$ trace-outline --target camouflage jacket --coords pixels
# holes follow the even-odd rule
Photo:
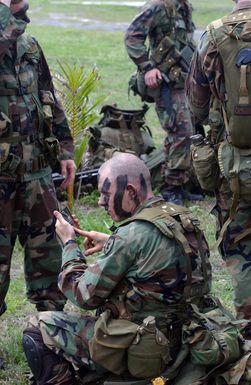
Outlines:
[[[61,146],[61,151],[59,159],[72,159],[73,155],[73,143],[70,129],[61,105],[55,95],[49,68],[42,51],[36,40],[31,36],[25,32],[27,24],[22,20],[15,19],[7,6],[0,4],[0,18],[1,22],[0,39],[0,113],[4,113],[9,118],[7,130],[0,130],[0,139],[3,144],[4,138],[16,136],[18,139],[14,144],[12,140],[10,152],[22,158],[27,154],[30,160],[42,152],[40,145],[38,140],[31,140],[31,136],[39,137],[43,136],[45,113],[43,108],[43,104],[49,104],[52,110],[51,127],[53,134],[59,141]],[[28,136],[29,140],[24,139]]]
[[[187,231],[190,247],[189,258],[191,262],[192,278],[194,286],[205,284],[202,272],[202,264],[199,254],[198,238],[196,237],[190,216],[184,215],[184,208],[169,205],[160,198],[156,197],[142,205],[133,217],[123,223],[113,232],[95,263],[88,265],[84,256],[77,245],[72,243],[64,247],[63,253],[62,268],[59,279],[59,286],[62,292],[74,303],[81,308],[92,309],[106,307],[115,307],[118,312],[117,316],[125,318],[131,317],[140,321],[150,314],[167,319],[168,309],[172,309],[174,314],[178,314],[178,305],[184,301],[184,288],[187,283],[188,258],[182,246],[173,236],[172,232],[165,235],[157,226],[164,222],[165,229],[169,228],[174,230],[173,221],[167,213],[168,210],[178,210],[182,218],[182,232],[188,223],[189,225]],[[201,242],[206,261],[208,279],[206,291],[209,291],[211,279],[211,269],[208,259],[208,247],[202,235]],[[161,211],[155,224],[147,220],[142,220],[142,216],[147,218],[156,208]]]
[[[125,37],[125,45],[129,56],[140,69],[144,71],[155,67],[155,63],[151,59],[151,55],[165,36],[169,36],[174,41],[175,45],[178,50],[182,49],[192,38],[195,27],[192,21],[192,7],[188,0],[181,1],[177,0],[149,0],[143,7],[141,12],[135,17],[127,30]],[[149,43],[149,50],[146,42],[148,37]],[[164,3],[171,3],[170,7]]]
[[[206,123],[209,115],[211,96],[215,97],[218,101],[224,101],[225,94],[224,93],[224,75],[222,62],[216,47],[210,40],[207,31],[202,36],[196,52],[193,57],[186,83],[186,91],[190,109],[195,118],[196,122]],[[245,0],[236,5],[232,13],[247,9],[251,10],[251,0]]]

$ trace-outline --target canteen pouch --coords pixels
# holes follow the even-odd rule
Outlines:
[[[127,320],[119,319],[113,319],[110,310],[105,310],[99,317],[95,324],[94,332],[94,336],[89,342],[90,357],[93,361],[109,371],[116,374],[120,374],[127,370],[127,360],[126,353],[129,346],[130,346],[136,335],[139,325],[136,324]]]
[[[16,172],[21,161],[20,157],[16,156],[15,154],[11,154],[9,153],[10,149],[10,144],[8,143],[0,143],[0,176],[9,176],[13,177],[14,175],[16,178]]]
[[[198,309],[196,305],[190,304],[192,311],[191,320],[189,324],[183,326],[183,343],[188,344],[192,363],[198,365],[202,365],[208,367],[216,367],[229,364],[239,359],[241,355],[240,344],[240,334],[238,324],[242,321],[236,321],[221,305],[212,310],[202,313]]]
[[[165,336],[155,325],[155,318],[152,316],[148,316],[138,328],[136,336],[132,343],[127,350],[128,370],[133,377],[140,378],[145,378],[157,376],[163,371],[170,360],[169,340]]]
[[[0,137],[5,134],[6,134],[9,129],[11,122],[11,121],[8,117],[7,115],[2,112],[0,112]]]
[[[225,141],[220,144],[218,153],[218,157],[220,169],[224,177],[228,180],[230,184],[230,188],[236,200],[239,201],[239,199],[244,202],[250,204],[251,202],[251,149],[240,149],[234,146],[226,141]]]
[[[192,162],[195,173],[199,183],[202,189],[206,191],[213,191],[218,187],[219,183],[219,168],[216,155],[213,146],[208,143],[204,143],[200,145],[191,145],[191,150]]]

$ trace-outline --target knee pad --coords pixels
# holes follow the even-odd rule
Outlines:
[[[7,310],[7,306],[5,302],[3,302],[3,303],[0,307],[0,316]]]
[[[24,351],[28,364],[35,379],[39,385],[44,385],[48,383],[57,384],[74,385],[75,374],[71,369],[71,365],[62,357],[61,357],[52,351],[44,344],[42,335],[39,329],[40,328],[32,327],[24,330],[23,335],[23,347]]]
[[[40,333],[40,342],[39,339],[39,335],[40,331],[39,330],[34,328],[29,328],[31,329],[25,329],[23,335],[23,349],[29,366],[36,380],[37,380],[41,377],[43,366],[43,356],[41,348],[39,348],[39,345],[41,345],[42,337]]]

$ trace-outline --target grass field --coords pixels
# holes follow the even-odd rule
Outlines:
[[[77,62],[85,67],[88,72],[94,65],[98,68],[100,75],[100,83],[96,93],[106,97],[106,103],[116,102],[123,108],[136,108],[141,105],[140,101],[132,96],[128,100],[127,83],[129,76],[135,68],[128,58],[123,45],[123,32],[112,32],[100,30],[87,30],[71,28],[62,28],[45,25],[41,26],[38,21],[49,20],[51,15],[58,13],[61,20],[85,18],[108,22],[128,23],[137,12],[137,8],[133,7],[100,5],[84,6],[81,1],[70,0],[66,1],[31,0],[31,19],[34,18],[34,23],[29,26],[29,31],[36,36],[45,51],[50,67],[54,70],[58,68],[57,61]],[[7,298],[8,310],[1,318],[0,341],[0,353],[6,363],[4,371],[0,371],[0,385],[24,385],[29,383],[25,374],[27,368],[21,346],[21,335],[30,314],[35,314],[34,307],[26,301],[23,274],[23,262],[22,251],[17,244],[13,258],[11,274],[11,284]],[[102,210],[97,209],[96,203],[97,195],[91,195],[75,205],[76,212],[81,214],[82,227],[88,230],[95,229],[106,232],[111,221]],[[215,1],[193,0],[194,12],[194,19],[198,27],[203,29],[212,19],[219,17],[230,10],[233,4],[230,0]],[[217,253],[212,253],[211,257],[214,273],[214,282],[213,289],[215,293],[220,295],[225,305],[232,310],[232,290],[229,277],[220,258]],[[191,209],[200,219],[211,247],[214,242],[214,218],[208,213],[213,199],[209,198],[198,205],[191,206]],[[153,132],[156,144],[160,144],[164,136],[157,120],[152,105],[147,115],[147,122]]]

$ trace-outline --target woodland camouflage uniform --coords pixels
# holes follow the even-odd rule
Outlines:
[[[125,38],[125,44],[128,54],[133,61],[139,68],[144,73],[155,67],[159,67],[151,60],[151,56],[165,36],[169,36],[173,41],[177,49],[181,50],[187,43],[192,41],[192,38],[195,27],[192,21],[192,7],[188,0],[181,1],[177,0],[150,0],[143,7],[141,12],[134,19],[127,30]],[[190,170],[190,142],[189,138],[193,132],[191,120],[185,97],[184,84],[185,75],[180,72],[180,67],[175,65],[164,74],[171,80],[167,89],[164,82],[162,82],[161,89],[161,95],[156,101],[156,111],[160,122],[167,135],[165,139],[166,164],[165,165],[165,178],[166,186],[182,186],[189,180]],[[146,43],[147,37],[149,41],[149,51]],[[169,95],[164,97],[166,90]]]
[[[231,275],[234,291],[234,302],[238,318],[245,318],[251,320],[251,239],[250,234],[236,243],[233,239],[251,226],[251,207],[240,200],[237,211],[234,218],[228,226],[220,246],[220,251],[222,256],[225,261]],[[216,47],[209,38],[208,32],[205,32],[202,37],[196,54],[193,59],[187,81],[187,94],[190,108],[197,122],[207,122],[210,117],[210,106],[213,98],[219,101],[224,101],[224,77],[222,61]],[[216,190],[216,206],[214,212],[218,219],[219,231],[228,217],[231,203],[231,192],[227,180],[221,176],[221,184]],[[226,137],[222,118],[217,122],[219,131],[216,135],[213,128],[211,138],[212,144],[217,144]],[[235,6],[234,12],[245,12],[245,10],[251,10],[251,0],[245,0]]]
[[[79,307],[86,310],[97,309],[97,315],[106,309],[111,309],[114,318],[128,319],[140,325],[142,320],[149,315],[155,316],[157,325],[170,339],[172,348],[171,353],[175,356],[180,347],[181,327],[186,318],[184,288],[187,283],[187,266],[189,257],[192,266],[192,285],[197,288],[197,294],[203,298],[202,293],[209,293],[211,284],[211,268],[208,258],[208,247],[204,237],[201,232],[201,248],[193,223],[199,224],[191,216],[187,209],[166,203],[162,198],[155,197],[141,205],[135,214],[116,228],[104,246],[103,251],[94,264],[87,264],[86,260],[76,243],[72,242],[63,248],[62,268],[59,278],[59,287],[71,301]],[[52,311],[39,313],[39,327],[45,345],[54,352],[64,357],[77,368],[86,365],[93,370],[93,363],[91,362],[88,343],[93,336],[96,317],[81,314],[65,313]],[[171,211],[177,214],[174,218],[179,219],[181,226],[187,233],[191,251],[188,258],[183,248],[176,239],[164,234],[157,228],[162,222],[167,229],[170,217],[167,213]],[[204,279],[202,272],[202,263],[198,250],[204,253],[208,280]],[[156,223],[138,218],[148,218],[157,209]],[[54,366],[55,382],[60,374],[60,363]],[[69,373],[66,371],[61,383],[67,383],[66,379]],[[37,327],[37,320],[32,320],[30,326]]]
[[[55,235],[54,227],[53,212],[58,206],[54,187],[51,177],[51,168],[48,162],[52,159],[50,155],[56,156],[57,140],[60,144],[59,160],[73,159],[73,143],[69,127],[64,113],[61,106],[55,97],[50,72],[42,51],[36,40],[25,32],[27,24],[24,20],[16,19],[6,5],[0,3],[0,110],[1,114],[0,129],[0,275],[0,302],[2,313],[5,309],[4,301],[8,290],[10,278],[9,274],[12,254],[17,237],[24,249],[25,255],[25,276],[27,288],[27,295],[30,301],[35,304],[39,311],[52,310],[61,310],[65,303],[65,298],[57,287],[57,280],[61,262],[61,248]],[[51,142],[51,146],[45,146],[45,136]]]

